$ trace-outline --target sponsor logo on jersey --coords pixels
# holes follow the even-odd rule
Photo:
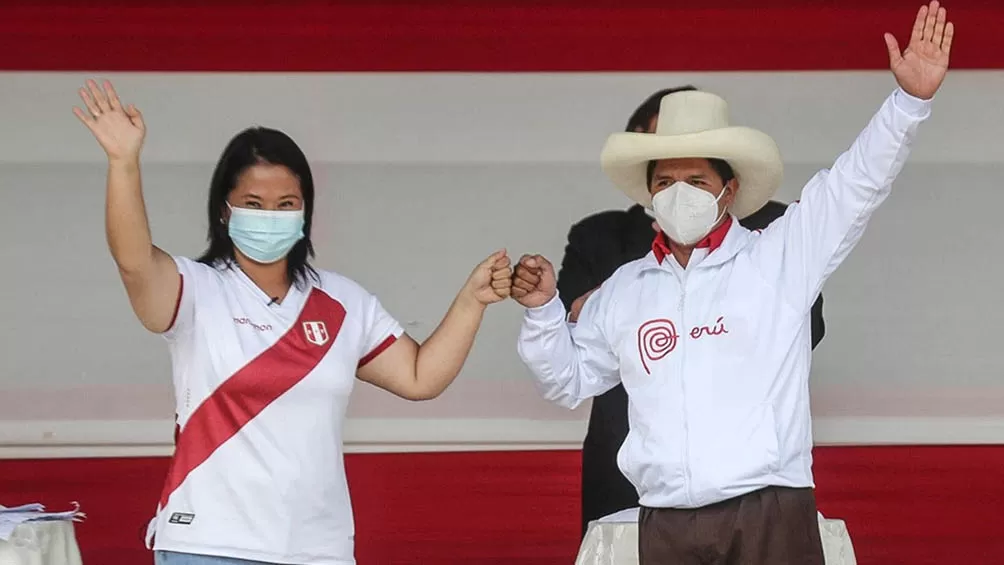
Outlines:
[[[265,331],[272,331],[272,327],[271,324],[259,324],[255,323],[246,317],[233,317],[234,323],[238,325],[245,325],[249,326],[258,331],[264,332]]]

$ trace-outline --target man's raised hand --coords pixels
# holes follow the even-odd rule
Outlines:
[[[943,82],[949,65],[950,52],[954,36],[954,26],[952,22],[947,21],[947,12],[936,0],[918,10],[907,49],[901,53],[896,38],[890,33],[885,33],[885,40],[889,53],[890,67],[900,87],[909,94],[920,99],[928,100],[932,98]]]

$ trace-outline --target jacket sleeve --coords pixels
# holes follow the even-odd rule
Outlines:
[[[608,391],[619,383],[619,361],[610,344],[607,314],[610,310],[611,285],[608,281],[587,299],[576,323],[570,324],[565,321],[565,310],[557,296],[541,307],[526,309],[518,340],[518,353],[535,378],[535,384],[545,399],[572,410],[588,399]]]
[[[787,209],[788,205],[773,201],[769,201],[762,209],[739,221],[743,226],[751,230],[762,230],[783,216]],[[825,334],[825,324],[823,316],[823,295],[819,294],[812,306],[810,314],[811,332],[811,345],[813,349],[821,342]]]
[[[596,271],[590,258],[596,256],[597,250],[591,248],[590,240],[584,232],[584,225],[580,223],[572,226],[568,234],[568,239],[560,268],[557,275],[557,288],[560,299],[566,310],[570,309],[573,302],[582,295],[600,285],[603,281],[598,279],[599,275]]]
[[[891,192],[893,182],[904,166],[918,127],[930,114],[930,101],[919,100],[898,88],[884,103],[847,151],[838,157],[831,169],[818,172],[804,187],[800,201],[790,205],[784,215],[765,229],[754,252],[763,267],[784,286],[784,294],[797,309],[807,311],[818,297],[824,282],[843,261],[860,240],[873,213]]]

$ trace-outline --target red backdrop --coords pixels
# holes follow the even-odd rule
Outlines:
[[[579,451],[511,452],[349,455],[347,467],[357,526],[357,555],[360,565],[411,564],[458,564],[571,565],[577,550],[579,530]],[[1004,563],[1004,538],[1000,532],[999,514],[1004,497],[1004,447],[925,446],[921,447],[817,447],[815,469],[820,510],[826,515],[846,519],[860,565],[978,565]],[[76,528],[86,564],[143,564],[153,560],[142,544],[142,534],[156,504],[168,461],[162,458],[0,461],[0,498],[6,505],[39,500],[56,510],[78,500],[90,517]]]
[[[888,65],[882,32],[895,32],[904,47],[920,0],[727,0],[680,2],[657,0],[412,0],[408,2],[288,0],[282,3],[245,0],[190,0],[170,2],[96,0],[76,3],[47,0],[0,0],[0,69],[116,71],[501,71],[789,70],[878,69]],[[1004,4],[998,0],[964,0],[947,2],[959,34],[953,53],[953,68],[998,68],[1004,52],[1004,37],[1000,33]]]

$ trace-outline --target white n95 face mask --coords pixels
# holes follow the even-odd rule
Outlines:
[[[725,192],[724,188],[717,198],[706,191],[684,182],[677,182],[657,193],[652,200],[653,212],[658,225],[670,240],[685,246],[694,245],[710,233],[713,228],[726,212],[718,213],[718,202]]]

